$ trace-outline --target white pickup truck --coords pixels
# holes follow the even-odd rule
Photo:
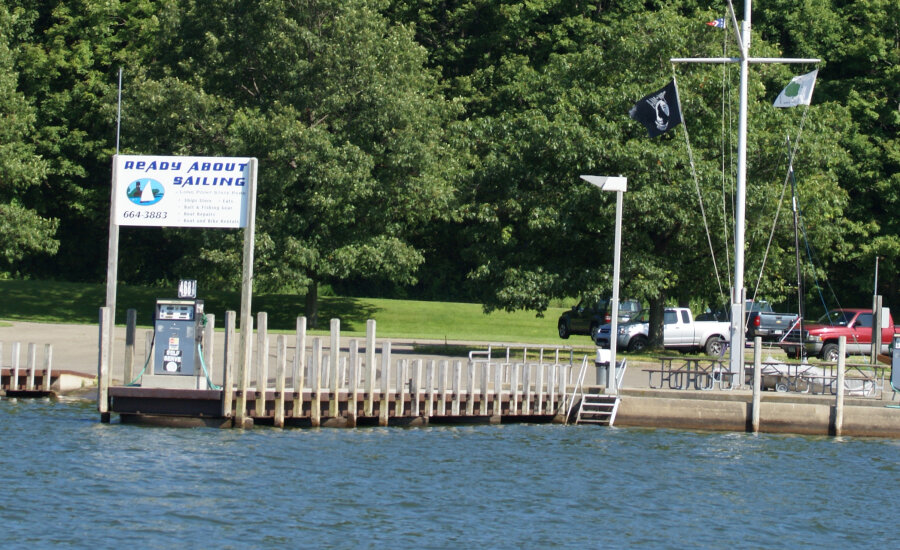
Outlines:
[[[664,309],[664,345],[665,349],[701,350],[710,355],[721,355],[730,330],[730,323],[715,321],[695,321],[689,308],[675,308]],[[649,310],[644,310],[628,322],[618,326],[617,348],[633,352],[641,351],[648,346],[649,320]],[[594,334],[594,341],[600,347],[609,347],[609,335],[610,325],[603,325]]]

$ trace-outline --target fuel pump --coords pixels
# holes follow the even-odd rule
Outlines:
[[[167,375],[200,376],[200,351],[204,325],[204,302],[196,299],[196,281],[181,281],[179,285],[179,299],[158,299],[155,307],[154,338],[154,375]]]

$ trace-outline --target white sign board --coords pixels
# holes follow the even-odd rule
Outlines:
[[[113,175],[115,199],[114,221],[117,225],[134,226],[226,228],[246,227],[248,191],[251,181],[250,158],[117,155]]]

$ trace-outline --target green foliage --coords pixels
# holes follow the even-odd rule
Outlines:
[[[348,277],[381,278],[403,284],[412,284],[423,257],[409,239],[433,220],[448,216],[454,193],[442,171],[454,165],[442,129],[454,111],[438,92],[436,76],[423,68],[425,53],[405,27],[390,24],[367,2],[321,1],[298,4],[275,2],[185,3],[165,51],[174,58],[166,72],[152,65],[143,68],[134,87],[130,124],[140,130],[136,140],[146,149],[177,154],[244,154],[259,157],[257,287],[262,289],[305,287]],[[197,272],[200,279],[213,284],[234,284],[240,278],[233,238],[219,239],[206,235],[176,265],[175,270]]]
[[[35,110],[24,95],[17,90],[18,79],[9,45],[9,41],[18,23],[19,12],[10,13],[5,6],[0,6],[0,274],[7,274],[9,270],[15,270],[16,264],[30,253],[55,253],[59,243],[54,237],[58,224],[57,220],[43,217],[34,209],[28,207],[33,190],[41,185],[47,173],[47,163],[37,154],[35,143],[30,139],[35,127]]]
[[[725,9],[692,0],[627,2],[564,0],[425,0],[188,1],[11,0],[0,12],[0,273],[96,281],[105,273],[110,160],[114,151],[118,70],[124,68],[122,151],[145,154],[255,156],[260,160],[256,266],[258,290],[314,290],[319,283],[472,299],[487,309],[544,311],[563,297],[610,293],[615,198],[580,181],[580,174],[627,175],[622,265],[622,294],[649,302],[720,303],[731,285],[737,93],[737,67],[670,65],[670,57],[737,55],[732,34],[705,26]],[[753,64],[751,71],[748,151],[746,281],[748,289],[775,303],[793,300],[796,278],[785,138],[803,132],[794,162],[809,253],[802,266],[805,280],[831,286],[844,305],[859,305],[869,291],[874,255],[882,256],[881,293],[899,307],[900,192],[898,3],[887,0],[775,0],[754,6],[753,56],[823,57],[811,109],[771,109],[771,102],[790,77],[811,67]],[[183,277],[198,278],[205,287],[233,288],[240,277],[240,231],[127,228],[121,232],[120,279],[150,285]],[[652,141],[626,113],[635,100],[665,84],[675,74],[687,123]]]

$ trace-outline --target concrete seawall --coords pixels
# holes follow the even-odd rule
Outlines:
[[[625,389],[616,420],[616,426],[650,427],[726,431],[751,431],[752,395],[746,391],[715,392]],[[759,432],[815,435],[834,435],[835,399],[831,397],[766,392],[761,398]],[[900,409],[887,407],[890,401],[878,400],[846,399],[844,405],[842,436],[900,438]]]

